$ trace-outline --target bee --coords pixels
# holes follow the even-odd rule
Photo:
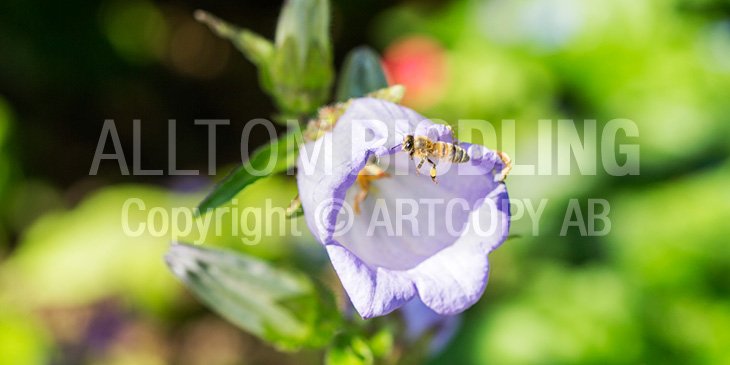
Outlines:
[[[465,150],[458,145],[458,143],[454,143],[453,132],[452,128],[448,127],[452,137],[452,143],[438,141],[434,142],[426,137],[415,137],[411,135],[406,135],[402,144],[402,151],[408,153],[412,161],[416,157],[420,159],[416,172],[420,175],[420,169],[427,160],[431,165],[430,176],[433,182],[437,184],[436,178],[437,174],[436,163],[432,160],[455,163],[467,163],[470,159]],[[496,151],[506,166],[501,172],[501,178],[502,182],[506,178],[506,174],[511,170],[511,161],[508,155],[500,151]]]
[[[435,160],[454,163],[464,163],[469,161],[470,159],[465,150],[453,142],[453,130],[449,129],[452,134],[452,143],[442,142],[434,142],[426,137],[415,137],[411,135],[405,136],[402,146],[402,151],[408,153],[412,161],[416,157],[420,159],[416,172],[420,175],[420,169],[427,160],[431,165],[430,176],[433,182],[439,184],[436,180],[437,172],[435,163],[431,158]]]
[[[431,165],[430,175],[433,182],[437,184],[436,177],[437,175],[436,166],[433,160],[454,163],[467,163],[470,159],[465,150],[456,143],[454,143],[453,130],[449,127],[452,137],[452,143],[442,142],[434,142],[425,137],[415,137],[411,135],[406,135],[401,145],[402,151],[408,153],[412,161],[416,155],[420,160],[416,170],[418,175],[420,169],[427,160]],[[366,165],[359,173],[356,180],[360,188],[354,199],[354,213],[360,213],[360,205],[367,197],[371,186],[371,182],[392,176],[376,165],[376,160],[368,161]],[[501,171],[501,181],[504,181],[507,175],[512,168],[511,164],[511,160],[506,153],[499,151],[495,151],[501,159],[505,166]]]

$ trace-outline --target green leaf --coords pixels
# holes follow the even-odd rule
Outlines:
[[[265,261],[238,253],[209,249],[183,244],[173,244],[165,258],[172,272],[207,306],[237,326],[283,350],[296,350],[303,347],[318,348],[329,344],[342,322],[332,293],[300,272],[276,267]]]
[[[247,162],[233,171],[222,181],[213,190],[200,204],[196,213],[201,216],[214,209],[227,203],[248,186],[261,178],[285,171],[294,166],[298,153],[297,134],[301,134],[301,129],[298,128],[287,133],[275,141],[256,150]]]
[[[340,76],[336,96],[337,101],[346,101],[352,98],[362,97],[371,92],[388,87],[387,81],[380,62],[380,58],[375,51],[365,46],[361,46],[351,51],[346,58]]]

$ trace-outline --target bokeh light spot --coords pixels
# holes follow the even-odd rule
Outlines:
[[[113,1],[102,5],[101,21],[104,32],[111,45],[118,54],[127,61],[134,64],[144,64],[152,61],[161,55],[167,40],[167,27],[163,15],[155,5],[149,2],[136,0],[137,1]]]
[[[399,39],[393,43],[385,50],[383,64],[390,85],[399,84],[406,86],[406,92],[401,104],[419,109],[427,109],[441,100],[447,79],[447,62],[445,50],[434,39],[421,35]]]

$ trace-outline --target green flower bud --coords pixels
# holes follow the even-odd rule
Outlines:
[[[287,0],[280,15],[277,27],[275,44],[250,31],[233,26],[203,11],[196,11],[195,18],[206,24],[217,34],[232,41],[237,48],[259,68],[260,84],[265,91],[270,94],[283,114],[296,116],[312,114],[329,99],[330,90],[334,77],[331,43],[329,37],[329,19],[330,13],[328,0]]]
[[[341,71],[336,94],[336,101],[346,101],[352,98],[361,97],[371,92],[388,87],[386,77],[381,65],[381,61],[378,53],[366,46],[361,46],[352,50],[347,56]]]
[[[307,57],[308,52],[312,46],[320,48],[323,53],[330,51],[329,26],[329,20],[330,14],[329,5],[327,0],[287,0],[280,15],[277,25],[275,42],[277,48],[283,48],[288,39],[294,39],[299,64],[303,65]]]
[[[281,108],[286,112],[301,114],[311,114],[327,101],[334,77],[332,51],[329,35],[329,21],[330,13],[328,0],[288,0],[283,7],[277,26],[275,42],[276,51],[270,66],[270,71],[273,83],[272,87]]]

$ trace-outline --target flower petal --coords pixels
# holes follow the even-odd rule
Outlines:
[[[478,245],[459,244],[457,243],[445,249],[422,263],[416,268],[411,271],[419,296],[425,304],[439,314],[444,315],[450,315],[458,313],[473,305],[481,296],[486,286],[489,267],[486,253]]]
[[[414,297],[416,291],[413,284],[406,272],[391,270],[380,268],[373,269],[364,263],[347,249],[338,244],[327,245],[327,251],[334,267],[353,305],[360,315],[365,319],[387,314],[400,307]]]
[[[419,296],[425,304],[439,314],[448,315],[459,313],[474,304],[482,295],[487,283],[489,268],[487,254],[496,248],[506,239],[509,229],[509,205],[506,189],[502,183],[497,188],[471,216],[471,225],[454,244],[426,260],[411,271]]]

